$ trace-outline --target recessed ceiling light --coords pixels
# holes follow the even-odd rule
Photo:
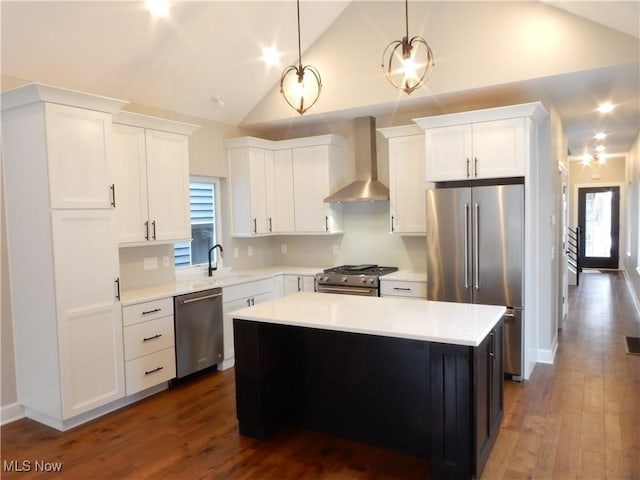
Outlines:
[[[169,13],[169,0],[146,0],[146,7],[153,17],[167,17]]]
[[[278,65],[281,54],[273,47],[265,47],[262,51],[262,59],[267,66],[273,66]]]
[[[599,145],[594,149],[598,152],[601,152],[605,150],[605,146],[603,145]]]
[[[614,109],[614,105],[612,103],[608,102],[602,104],[596,109],[601,113],[608,113],[610,112]]]
[[[584,165],[588,165],[590,162],[592,158],[592,156],[588,154],[583,154],[585,155],[582,155],[581,159]]]
[[[598,132],[600,133],[596,133],[593,138],[597,140],[604,140],[602,139],[606,138],[606,134],[602,132]]]

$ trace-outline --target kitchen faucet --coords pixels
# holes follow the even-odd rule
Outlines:
[[[213,271],[217,269],[217,262],[215,267],[212,267],[212,252],[215,248],[219,248],[220,252],[220,257],[223,258],[224,256],[224,252],[223,247],[219,244],[215,245],[209,249],[208,254],[208,260],[209,264],[208,269],[208,276],[211,277],[213,272]]]

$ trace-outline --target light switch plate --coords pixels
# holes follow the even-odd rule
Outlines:
[[[239,256],[239,249],[238,247],[234,247],[233,252],[233,256],[234,258],[238,258]]]
[[[252,246],[248,246],[248,248],[247,253],[249,257],[253,256],[253,248]]]
[[[286,254],[287,252],[287,244],[283,244],[285,243],[281,244],[281,252],[282,254]]]
[[[333,247],[333,255],[338,255],[339,253],[339,246],[338,244],[334,244]]]

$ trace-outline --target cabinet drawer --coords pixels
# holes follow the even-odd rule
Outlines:
[[[161,318],[135,324],[124,328],[124,344],[125,360],[130,360],[136,358],[165,349],[174,345],[174,320],[173,316],[166,316]]]
[[[223,302],[227,302],[258,295],[264,293],[272,292],[273,288],[272,279],[269,278],[230,286],[223,288]]]
[[[381,281],[381,296],[392,296],[413,297],[426,299],[426,282],[397,281],[392,280],[386,281]]]
[[[126,326],[170,315],[173,315],[173,297],[169,297],[161,299],[123,307],[123,325]]]
[[[126,385],[126,394],[130,395],[175,378],[176,373],[175,358],[175,349],[171,347],[130,361],[125,363]]]

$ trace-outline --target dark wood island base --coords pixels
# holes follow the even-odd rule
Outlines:
[[[458,479],[479,478],[496,439],[503,411],[502,319],[478,347],[433,342],[234,319],[235,366],[237,415],[241,434],[263,440],[272,436],[281,425],[287,423],[420,456],[430,460],[432,479]]]

